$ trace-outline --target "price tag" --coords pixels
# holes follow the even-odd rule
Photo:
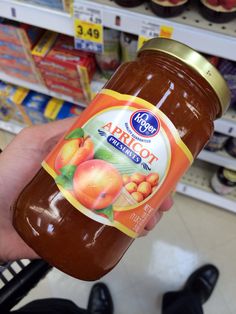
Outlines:
[[[138,50],[142,47],[144,43],[150,39],[155,37],[159,37],[172,38],[173,32],[174,31],[173,27],[162,25],[156,24],[149,22],[143,21],[141,25],[140,36],[139,34],[138,43]]]
[[[138,51],[145,43],[145,42],[149,40],[150,38],[151,40],[151,37],[147,37],[140,35],[138,39]]]
[[[104,45],[103,36],[102,13],[100,9],[88,7],[86,4],[80,4],[75,1],[74,4],[74,11],[73,9],[74,17],[74,28],[75,44],[75,48],[92,52],[97,53],[102,53]]]

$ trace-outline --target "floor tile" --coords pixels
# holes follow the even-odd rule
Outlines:
[[[215,207],[181,195],[178,195],[177,202],[177,209],[181,216],[189,232],[190,233],[197,248],[202,251],[207,251],[222,245],[235,238],[236,238],[236,216],[234,213],[228,212],[220,208]]]

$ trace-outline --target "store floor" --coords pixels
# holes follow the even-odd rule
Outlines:
[[[164,292],[177,289],[181,287],[190,273],[198,267],[205,263],[213,263],[218,266],[221,272],[219,282],[211,298],[204,307],[206,314],[236,314],[236,215],[178,194],[175,197],[175,203],[173,208],[147,237],[139,239],[134,243],[118,266],[109,274],[102,279],[110,288],[114,300],[115,314],[160,314],[162,296]],[[92,283],[83,282],[72,278],[55,269],[36,287],[30,293],[20,304],[24,304],[31,300],[40,298],[57,297],[68,298],[82,307],[86,307],[88,296]],[[0,146],[4,144],[3,133],[0,133]],[[6,143],[10,137],[4,137]]]

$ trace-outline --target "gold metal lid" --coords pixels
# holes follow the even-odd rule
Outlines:
[[[142,51],[151,50],[159,51],[170,55],[178,59],[186,64],[200,74],[209,84],[212,88],[216,94],[219,100],[221,107],[222,111],[221,116],[225,113],[230,103],[231,95],[230,91],[226,82],[223,77],[217,69],[205,58],[201,54],[197,52],[193,49],[186,45],[174,40],[165,38],[153,38],[145,43],[138,53],[140,54]]]

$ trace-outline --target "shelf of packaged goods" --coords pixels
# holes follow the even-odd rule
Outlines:
[[[65,101],[71,102],[79,106],[80,107],[84,108],[88,105],[82,102],[75,102],[73,98],[69,96],[58,93],[51,91],[45,86],[38,84],[34,84],[8,75],[3,72],[0,72],[0,80],[4,81],[4,82],[12,84],[26,88],[34,91],[48,95],[52,97],[53,97],[64,100]]]
[[[4,121],[0,120],[0,129],[6,131],[10,133],[17,134],[22,130],[25,126],[18,124],[15,122],[8,121]]]
[[[103,18],[103,25],[107,27],[135,34],[140,35],[143,24],[156,25],[163,25],[173,27],[173,34],[172,38],[184,43],[199,51],[232,60],[236,60],[236,25],[235,21],[228,23],[224,25],[211,23],[203,18],[199,13],[196,3],[192,1],[193,4],[181,15],[177,17],[169,19],[164,19],[154,15],[150,9],[148,3],[139,6],[135,8],[129,9],[118,6],[111,0],[75,0],[75,3],[81,4],[85,3],[88,7],[91,3],[91,8],[94,10],[98,9],[102,12]]]
[[[225,167],[229,169],[234,170],[236,171],[236,158],[233,157],[229,155],[226,151],[222,151],[212,152],[205,150],[204,150],[199,154],[198,159],[199,159],[216,165]]]
[[[67,13],[51,9],[46,7],[40,6],[36,6],[32,4],[21,1],[7,0],[0,0],[0,16],[6,18],[17,21],[22,22],[39,27],[50,30],[69,35],[73,35],[73,21],[70,15]]]
[[[181,181],[177,186],[177,192],[188,196],[205,202],[216,206],[236,213],[236,189],[231,193],[227,195],[223,196],[214,193],[210,186],[210,181],[213,175],[216,170],[216,167],[207,163],[197,161],[183,177]]]
[[[160,18],[153,14],[149,8],[148,3],[132,9],[126,9],[119,6],[110,0],[74,0],[81,4],[85,4],[94,10],[98,9],[102,12],[103,20],[103,26],[135,34],[140,35],[143,23],[151,25],[164,25],[173,27],[173,38],[185,43],[198,50],[205,53],[216,55],[232,60],[236,60],[236,24],[234,21],[224,25],[211,23],[201,17],[195,5],[191,5],[183,14],[177,17],[169,19]],[[44,7],[36,6],[23,2],[11,0],[1,0],[0,7],[0,16],[23,22],[40,27],[73,36],[73,21],[71,17],[68,13],[52,10]]]
[[[71,97],[50,91],[45,86],[41,85],[33,84],[16,78],[8,75],[0,71],[0,80],[13,84],[33,90],[39,92],[49,95],[53,97],[65,100],[76,104],[84,108],[87,106],[85,103],[79,102],[76,103]],[[236,137],[236,111],[233,109],[229,109],[223,118],[215,122],[215,130],[221,133],[231,136]],[[101,89],[106,82],[106,79],[101,78],[99,74],[96,74],[91,84],[91,91],[95,94]]]

